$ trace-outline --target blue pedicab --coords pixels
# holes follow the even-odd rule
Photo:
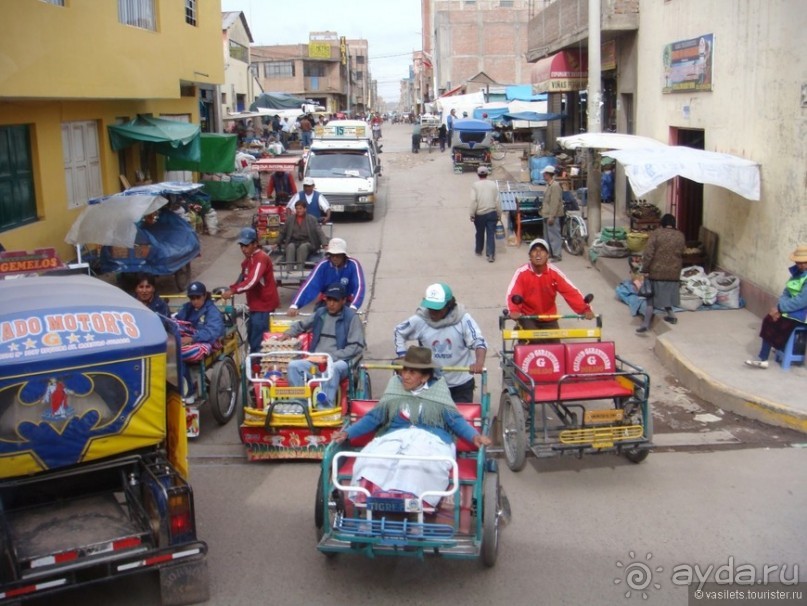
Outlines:
[[[99,266],[101,272],[115,272],[122,279],[141,272],[158,276],[173,275],[178,289],[183,291],[191,280],[191,260],[200,255],[199,239],[194,229],[186,220],[175,213],[171,207],[181,205],[181,199],[198,193],[203,185],[191,183],[161,183],[152,185],[131,188],[120,194],[91,200],[71,228],[65,241],[77,245],[100,245]]]
[[[475,169],[481,166],[492,167],[491,156],[491,147],[493,143],[493,128],[490,123],[484,120],[468,119],[454,120],[452,128],[451,148],[454,172],[461,173],[467,168]]]
[[[329,444],[325,452],[317,485],[315,503],[315,524],[318,550],[329,556],[339,553],[355,553],[371,557],[385,555],[423,558],[428,555],[457,559],[474,559],[480,557],[486,566],[493,567],[497,559],[500,527],[510,518],[509,503],[500,485],[497,461],[489,457],[485,447],[478,448],[462,440],[456,442],[457,458],[449,460],[451,467],[445,490],[417,495],[380,491],[363,480],[357,485],[351,484],[354,461],[363,455],[359,450],[374,437],[370,435],[351,441]],[[490,403],[486,371],[482,373],[481,402],[456,405],[464,417],[485,436],[490,432]],[[353,424],[377,404],[377,400],[353,399],[348,404],[347,418]],[[379,364],[361,364],[358,371],[365,375],[369,369],[398,370],[399,366]],[[420,460],[435,460],[441,457],[390,455],[372,457]],[[437,506],[430,506],[423,497],[440,495]],[[468,367],[443,369],[455,371],[468,371]]]

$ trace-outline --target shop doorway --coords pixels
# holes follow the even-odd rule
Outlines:
[[[672,213],[676,218],[678,229],[684,233],[687,241],[698,240],[700,228],[703,222],[703,184],[681,177],[676,177],[671,188],[671,205]],[[670,144],[703,150],[705,141],[705,131],[701,129],[693,129],[671,128]]]

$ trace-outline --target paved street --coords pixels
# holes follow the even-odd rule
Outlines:
[[[211,604],[416,604],[437,603],[537,605],[687,604],[687,589],[672,582],[672,568],[728,564],[788,565],[784,580],[793,578],[792,564],[799,565],[798,577],[807,581],[807,526],[803,522],[807,493],[803,471],[807,458],[804,435],[764,426],[723,412],[717,404],[700,403],[676,382],[654,356],[649,342],[626,329],[628,312],[585,257],[564,256],[561,268],[581,290],[595,294],[593,308],[604,316],[605,338],[617,341],[617,352],[650,372],[659,449],[639,466],[614,456],[529,462],[523,471],[514,475],[502,464],[502,482],[511,502],[514,520],[502,531],[498,565],[490,570],[473,561],[374,559],[341,556],[329,561],[315,550],[313,518],[316,463],[245,463],[235,423],[219,428],[206,410],[202,412],[202,436],[192,445],[192,475],[200,537],[210,545]],[[409,126],[385,126],[380,202],[373,222],[339,217],[333,234],[347,240],[349,253],[362,261],[369,285],[366,360],[389,360],[392,356],[392,329],[396,323],[414,312],[428,283],[447,282],[480,325],[489,342],[488,367],[494,408],[500,391],[498,317],[512,272],[526,260],[526,247],[510,247],[501,241],[493,265],[473,254],[473,227],[467,217],[469,189],[476,174],[453,175],[448,153],[409,153]],[[232,282],[241,258],[237,245],[226,245],[250,211],[226,211],[218,248],[197,266],[197,275],[211,287]],[[159,604],[156,584],[134,579],[68,594],[73,603],[91,604]],[[636,567],[650,574],[646,584],[627,574]],[[383,373],[372,376],[376,397],[387,379]],[[285,306],[293,293],[282,291]],[[505,178],[501,168],[492,177]]]

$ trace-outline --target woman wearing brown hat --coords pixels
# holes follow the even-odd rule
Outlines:
[[[794,329],[798,326],[804,326],[807,321],[807,244],[800,244],[789,258],[796,263],[788,269],[791,277],[787,282],[784,290],[777,303],[764,318],[760,333],[762,343],[758,360],[746,360],[746,365],[756,368],[768,369],[768,360],[772,347],[780,351],[784,348]]]
[[[454,435],[479,446],[492,444],[490,438],[479,434],[463,417],[452,400],[447,384],[442,377],[435,380],[434,372],[438,365],[433,363],[431,350],[424,347],[411,346],[400,363],[402,371],[392,378],[376,407],[356,423],[333,435],[335,442],[357,438],[380,428],[379,434],[361,452],[365,454],[436,456],[455,458]],[[364,479],[382,490],[394,490],[418,495],[430,490],[444,490],[448,484],[450,465],[446,460],[422,461],[361,457],[356,460],[353,473],[353,484]],[[426,501],[433,505],[437,505],[438,497],[426,497]]]

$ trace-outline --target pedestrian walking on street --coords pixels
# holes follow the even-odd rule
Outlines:
[[[650,330],[655,307],[664,308],[666,312],[665,321],[671,324],[677,323],[672,307],[680,306],[680,276],[683,265],[682,257],[686,245],[684,233],[676,229],[676,221],[674,215],[666,214],[661,219],[661,228],[652,231],[643,252],[642,261],[642,270],[651,281],[652,295],[646,299],[646,303],[643,324],[635,331],[640,334]]]
[[[497,223],[501,220],[502,212],[501,203],[497,185],[494,181],[488,180],[489,170],[487,166],[481,166],[476,170],[480,179],[473,184],[471,190],[470,219],[474,224],[476,229],[475,242],[475,254],[480,257],[486,244],[487,261],[491,263],[495,261],[495,231]]]
[[[550,165],[544,168],[543,177],[547,184],[544,195],[541,214],[546,224],[546,234],[550,247],[551,261],[558,262],[562,260],[562,247],[561,220],[565,215],[562,197],[562,189],[555,179],[555,167]]]
[[[411,137],[412,145],[412,153],[419,153],[419,151],[421,140],[421,126],[419,122],[415,121],[413,125],[412,133]]]

